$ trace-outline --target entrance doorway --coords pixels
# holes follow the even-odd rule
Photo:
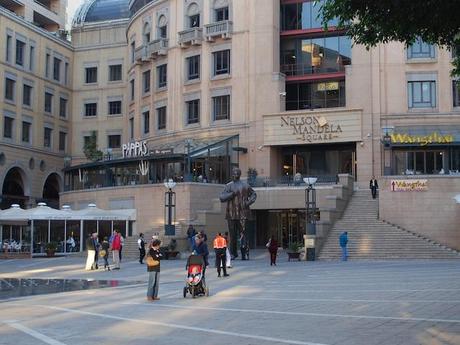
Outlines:
[[[61,190],[61,177],[55,173],[51,173],[46,180],[43,188],[42,201],[46,203],[50,207],[54,208],[59,209],[59,194]]]
[[[25,195],[28,193],[28,187],[26,184],[27,182],[25,173],[20,168],[16,167],[8,171],[7,175],[5,177],[2,188],[2,194],[0,208],[5,209],[9,208],[13,204],[18,204],[24,209],[29,198]]]
[[[257,246],[263,247],[271,236],[276,239],[280,246],[287,249],[292,243],[303,242],[303,236],[305,233],[305,209],[293,209],[291,210],[277,210],[259,211],[256,213],[257,217]]]

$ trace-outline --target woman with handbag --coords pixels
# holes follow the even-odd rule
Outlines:
[[[160,279],[160,261],[162,257],[160,250],[161,241],[155,238],[150,244],[148,253],[146,261],[147,266],[147,270],[149,274],[147,294],[147,300],[150,301],[159,300],[158,295]]]

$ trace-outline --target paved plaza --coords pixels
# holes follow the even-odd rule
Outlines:
[[[236,260],[228,278],[217,278],[214,269],[209,269],[207,276],[212,296],[194,299],[181,297],[185,274],[185,260],[167,261],[162,262],[160,294],[161,300],[153,303],[146,301],[146,268],[135,261],[124,262],[120,271],[104,272],[84,272],[84,258],[66,258],[21,260],[7,260],[0,262],[0,279],[13,278],[43,278],[50,282],[54,279],[79,279],[112,280],[107,288],[28,296],[0,300],[0,344],[141,344],[169,345],[173,344],[210,345],[241,344],[253,345],[268,344],[331,345],[416,344],[449,345],[460,344],[460,265],[458,261],[310,262],[287,262],[282,253],[278,267],[269,267],[267,254],[261,251],[254,254],[254,260],[244,262]]]

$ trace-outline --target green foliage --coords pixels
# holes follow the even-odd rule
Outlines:
[[[49,251],[54,252],[57,250],[58,244],[55,242],[48,242],[45,246],[45,251]]]
[[[86,142],[83,149],[84,154],[87,159],[93,161],[97,161],[102,159],[103,155],[102,151],[98,150],[97,143],[97,136],[96,131],[92,131],[91,134],[89,141]]]
[[[303,244],[299,242],[292,242],[289,247],[289,249],[288,247],[290,253],[298,253],[299,251],[303,246]]]
[[[419,36],[425,42],[445,47],[460,47],[460,1],[443,1],[435,0],[413,1],[387,0],[372,1],[344,0],[326,0],[322,7],[323,25],[327,28],[327,21],[337,18],[339,23],[339,27],[346,29],[348,34],[352,37],[355,43],[364,45],[368,49],[380,43],[386,43],[392,41],[400,41],[410,46]],[[454,67],[452,71],[452,75],[460,75],[460,54],[457,55],[453,63]]]

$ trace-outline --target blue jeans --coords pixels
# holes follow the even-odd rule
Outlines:
[[[155,298],[158,297],[160,274],[160,272],[156,272],[152,271],[147,273],[149,273],[147,296],[147,297],[151,297]]]
[[[193,250],[194,242],[195,244],[194,238],[195,237],[189,237],[188,239],[190,247],[191,252]]]
[[[348,254],[346,245],[345,247],[341,247],[342,251],[342,261],[347,261]]]

